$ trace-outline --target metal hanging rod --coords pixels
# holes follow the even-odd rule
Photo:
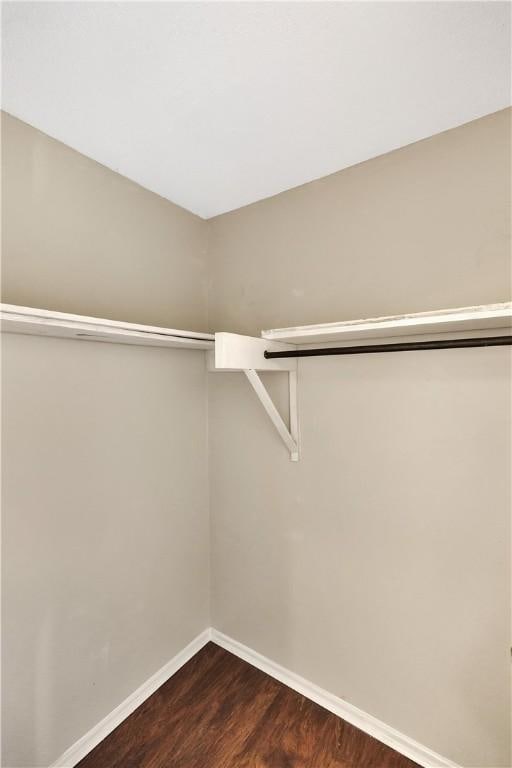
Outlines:
[[[348,355],[359,354],[444,349],[497,346],[512,345],[512,335],[503,335],[503,336],[450,339],[428,341],[395,343],[357,346],[331,347],[308,349],[300,349],[271,352],[264,350],[265,359],[306,357],[337,355]]]

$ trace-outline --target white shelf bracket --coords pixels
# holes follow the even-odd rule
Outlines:
[[[289,430],[278,411],[266,389],[257,371],[253,369],[246,369],[244,372],[260,401],[290,453],[290,459],[295,462],[299,460],[298,435],[297,387],[297,371],[288,371],[289,388],[290,429]]]
[[[297,381],[297,360],[292,358],[274,360],[265,358],[265,351],[282,351],[296,349],[295,345],[261,339],[232,333],[221,332],[215,334],[215,351],[208,354],[208,371],[234,371],[243,372],[246,376],[288,450],[292,461],[299,461],[299,456]],[[289,428],[279,413],[259,376],[259,371],[288,373],[289,386]]]

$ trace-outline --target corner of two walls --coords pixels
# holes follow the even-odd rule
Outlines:
[[[24,733],[12,721],[3,736],[22,746],[11,765],[42,764],[54,759],[208,623],[464,766],[508,766],[509,656],[509,367],[504,349],[455,351],[371,359],[301,361],[299,386],[302,451],[300,463],[292,464],[240,374],[206,374],[202,355],[17,336],[4,345],[4,436],[8,441],[4,514],[4,572],[10,584],[3,615],[17,630],[3,648],[15,660],[16,680],[3,676]],[[257,334],[264,328],[507,300],[510,285],[509,180],[509,111],[504,111],[205,223],[7,115],[4,119],[3,267],[4,301],[162,325]],[[286,406],[278,376],[267,381],[280,406]],[[49,606],[36,598],[40,587],[55,596]],[[150,521],[167,533],[155,542]],[[61,640],[72,652],[54,654]],[[112,622],[120,606],[126,622]]]

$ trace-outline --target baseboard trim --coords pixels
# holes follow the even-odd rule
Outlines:
[[[433,751],[347,702],[303,678],[217,630],[212,629],[210,638],[213,642],[274,678],[383,743],[425,768],[461,768],[457,764]]]
[[[72,768],[107,736],[141,704],[211,640],[212,632],[209,627],[201,633],[119,705],[88,732],[70,747],[52,764],[49,768]]]
[[[417,763],[424,768],[461,768],[456,763],[440,755],[340,698],[285,668],[232,638],[213,628],[208,628],[201,633],[95,726],[69,748],[53,764],[49,768],[72,768],[108,735],[139,706],[211,640],[218,645],[279,681],[388,746]]]

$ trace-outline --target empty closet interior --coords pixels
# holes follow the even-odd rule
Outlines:
[[[121,135],[117,165],[98,157],[63,138],[18,99],[14,68],[29,82],[20,58],[42,18],[11,9],[7,99],[2,116],[2,399],[3,763],[6,768],[112,765],[123,738],[118,726],[188,662],[198,673],[216,660],[259,696],[304,696],[309,719],[325,726],[316,705],[382,743],[357,761],[330,764],[364,768],[403,765],[504,768],[510,764],[510,524],[511,489],[510,108],[489,98],[479,112],[411,140],[270,192],[236,197],[232,168],[218,187],[218,211],[186,187],[180,200],[124,172]],[[180,706],[188,686],[180,676],[168,684],[169,700]],[[159,719],[148,702],[139,719],[149,731]],[[461,3],[469,14],[505,4]],[[137,757],[125,752],[125,765],[158,766]],[[327,763],[298,759],[297,768],[326,768]],[[289,765],[267,755],[254,765]],[[207,761],[203,768],[237,764]],[[301,156],[290,133],[290,153]],[[91,119],[90,134],[104,130]],[[219,745],[210,731],[212,756]],[[106,737],[107,752],[94,752]],[[294,690],[278,693],[278,682]]]

